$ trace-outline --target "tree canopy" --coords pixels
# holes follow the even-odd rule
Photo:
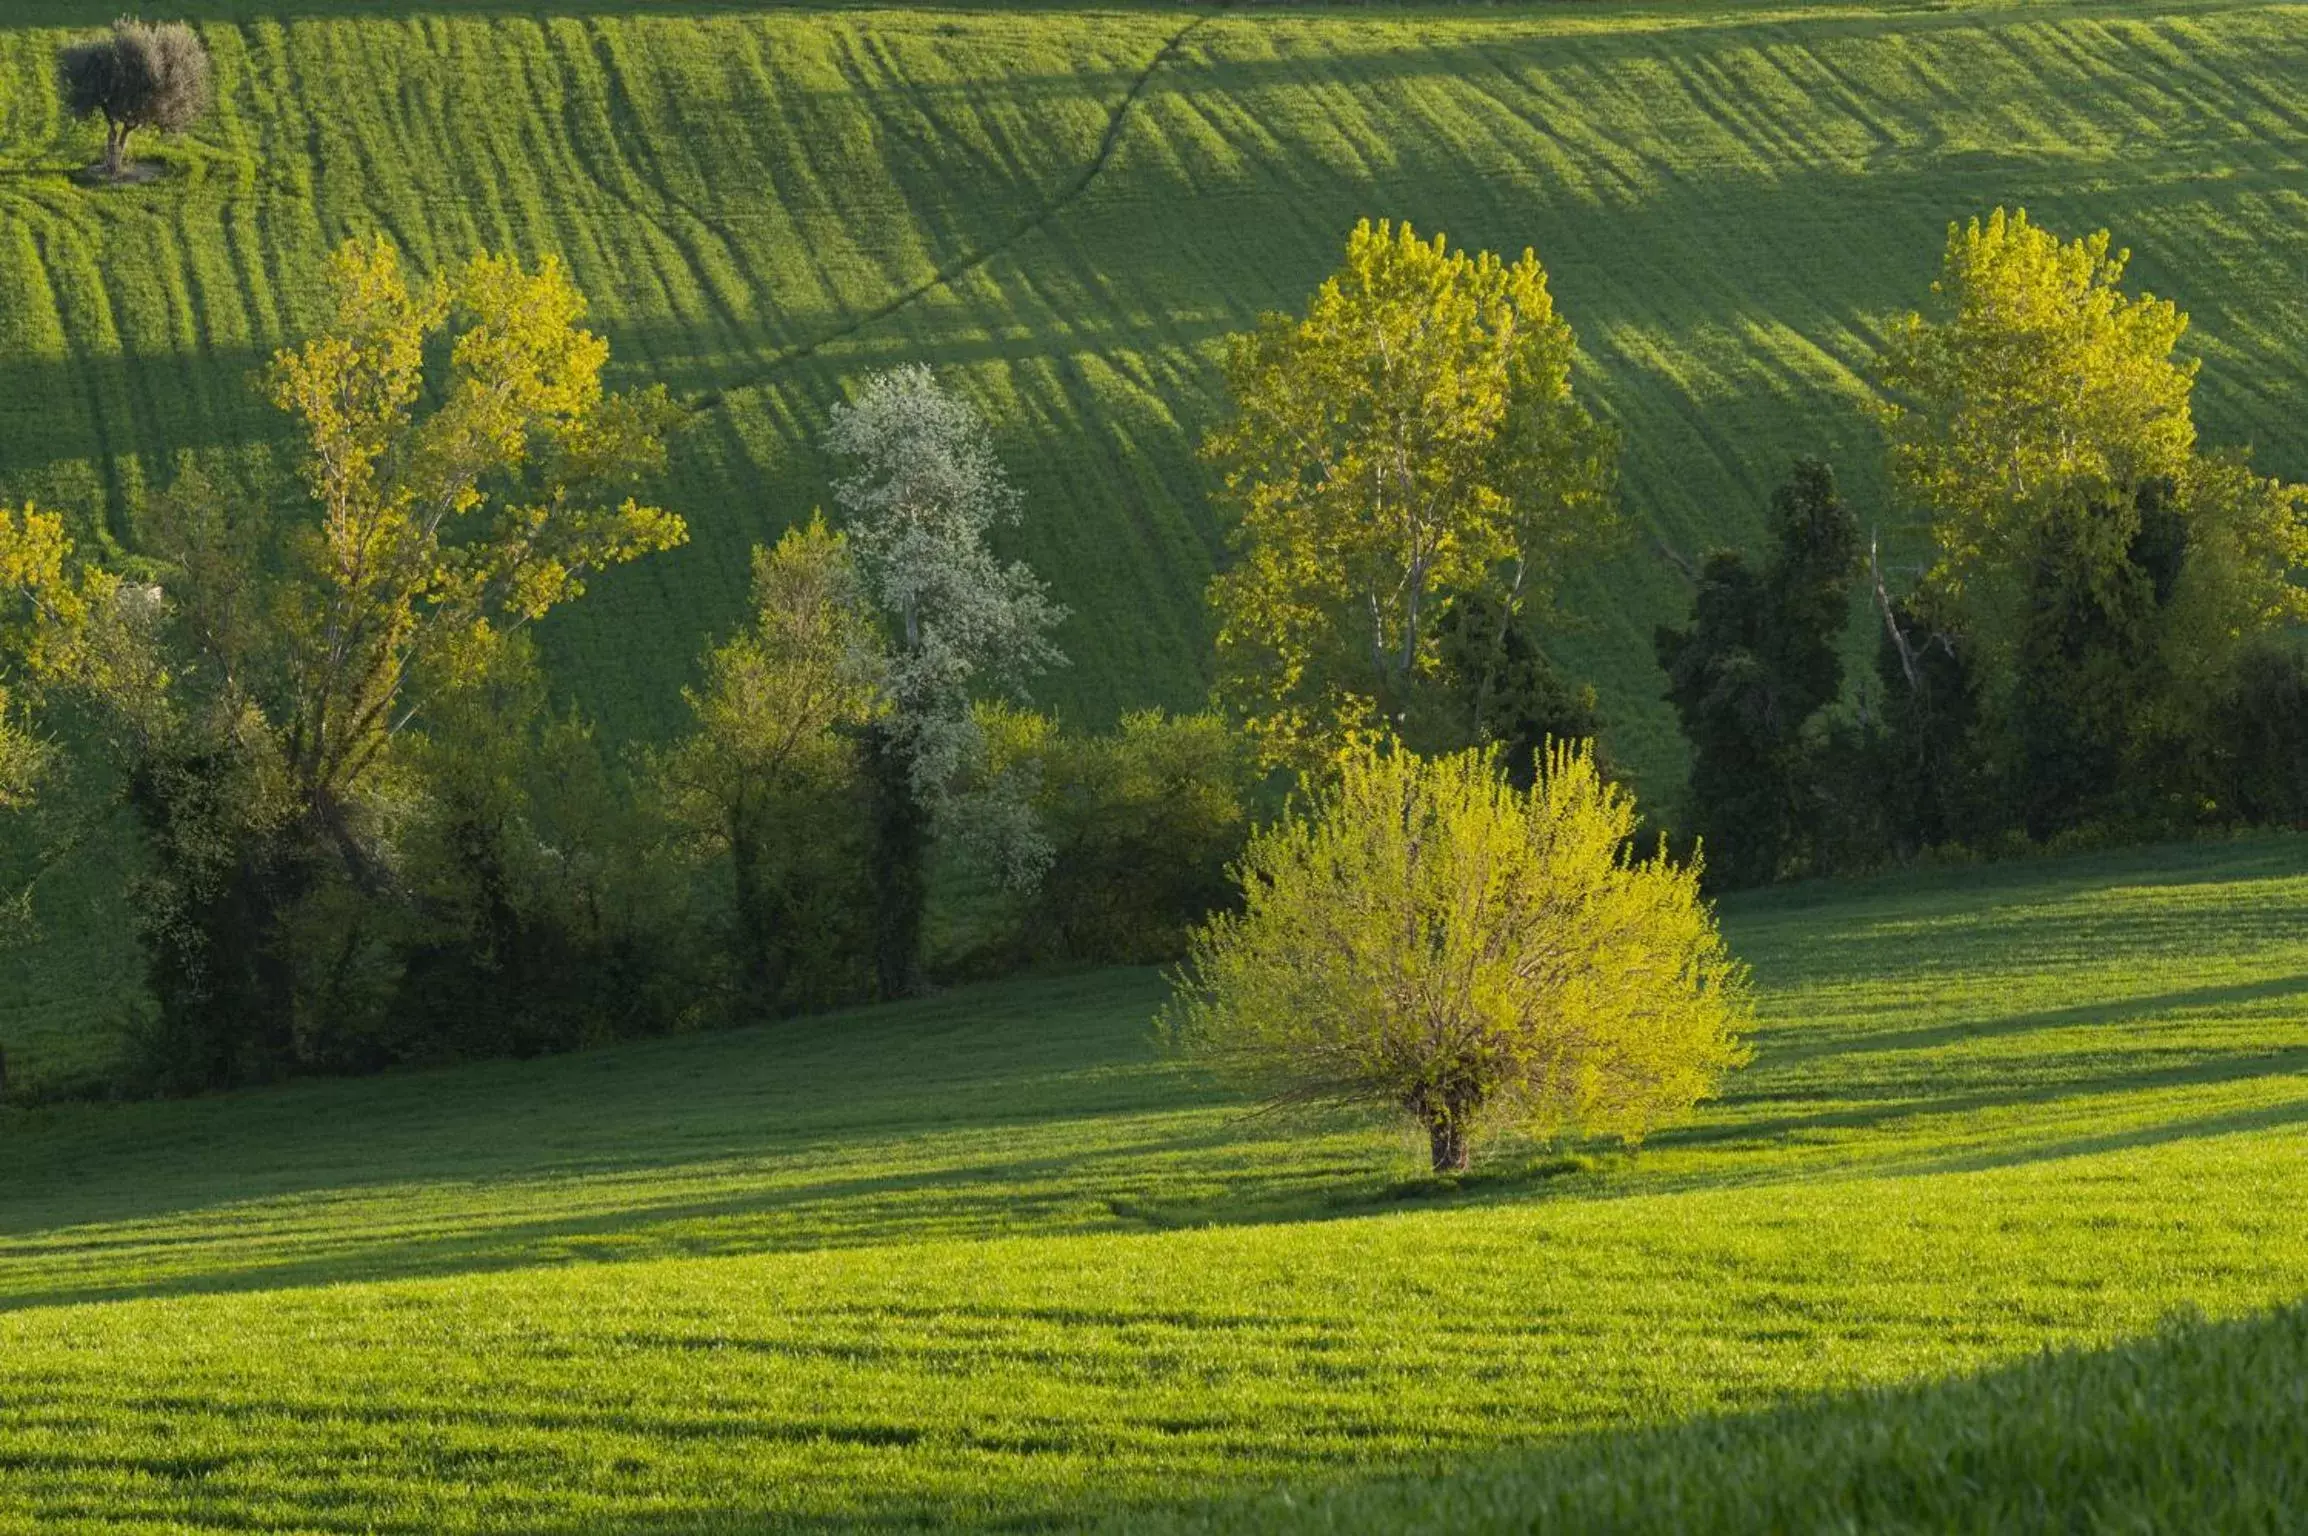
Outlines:
[[[155,858],[138,898],[155,993],[169,1022],[204,1037],[202,1077],[219,1082],[295,1056],[300,985],[293,912],[334,881],[376,893],[394,882],[392,830],[407,797],[398,750],[435,703],[486,680],[504,659],[499,641],[582,592],[592,573],[683,542],[682,519],[633,495],[636,481],[659,467],[680,412],[660,390],[613,395],[600,382],[608,346],[578,325],[585,304],[555,260],[534,269],[487,254],[414,285],[386,240],[349,241],[329,262],[333,317],[319,336],[276,357],[267,385],[304,433],[303,479],[318,515],[277,521],[268,507],[187,479],[143,517],[138,559],[124,566],[80,557],[59,518],[35,509],[0,520],[0,593],[12,620],[5,647],[22,682],[92,701],[124,759],[129,797]]]
[[[1273,314],[1232,342],[1225,370],[1232,414],[1205,442],[1234,513],[1235,564],[1213,581],[1220,693],[1274,762],[1309,762],[1358,726],[1382,722],[1419,740],[1435,708],[1441,620],[1454,594],[1492,593],[1509,613],[1546,604],[1564,552],[1596,541],[1610,521],[1615,441],[1571,396],[1573,334],[1555,311],[1542,268],[1529,250],[1513,263],[1419,239],[1410,225],[1363,221],[1349,238],[1344,264],[1316,290],[1302,318]]]
[[[2081,500],[2127,501],[2146,480],[2180,478],[2194,450],[2195,434],[2189,399],[2199,364],[2173,356],[2188,321],[2170,302],[2120,288],[2129,253],[2112,249],[2108,231],[2065,243],[2017,211],[1950,226],[1932,313],[1912,312],[1893,326],[1879,365],[1889,399],[1882,408],[1895,487],[1930,517],[1936,557],[1930,583],[1960,601],[1982,580],[2010,576],[2026,559],[2032,530],[2052,509]],[[2113,526],[2103,541],[2112,554],[2123,542]]]
[[[1477,1126],[1494,1123],[1540,1133],[1572,1129],[1636,1138],[1700,1100],[1744,1056],[1736,1035],[1746,1009],[1746,982],[1699,894],[1697,869],[1628,853],[1637,818],[1630,798],[1598,774],[1590,748],[1557,744],[1529,792],[1505,783],[1492,753],[1472,751],[1432,758],[1360,744],[1342,756],[1332,783],[1297,812],[1254,834],[1239,866],[1244,910],[1214,915],[1198,935],[1164,1024],[1174,1042],[1273,1102],[1365,1104],[1400,1110],[1426,1131],[1437,1171],[1465,1168]]]

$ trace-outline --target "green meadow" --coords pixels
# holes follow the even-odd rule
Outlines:
[[[1779,890],[1726,905],[1727,932],[1758,975],[1757,1059],[1691,1122],[1642,1148],[1505,1146],[1465,1181],[1437,1181],[1393,1126],[1350,1117],[1276,1120],[1219,1097],[1152,1047],[1156,975],[1120,971],[1022,980],[864,1012],[560,1057],[170,1103],[11,1110],[0,1130],[0,1530],[641,1531],[1070,1527],[1527,1529],[1534,1510],[1589,1528],[2184,1528],[2276,1529],[2302,1489],[2301,1321],[2308,1194],[2308,842],[2284,837]]]
[[[39,937],[0,959],[0,1531],[623,1532],[890,1530],[2285,1530],[2308,1499],[2308,836],[2278,835],[1793,886],[1726,900],[1725,933],[1757,978],[1755,1057],[1696,1117],[1642,1146],[1495,1142],[1467,1177],[1431,1177],[1424,1143],[1378,1117],[1259,1113],[1156,1050],[1154,971],[1045,973],[847,1013],[502,1062],[155,1103],[28,1102],[101,1069],[138,994],[118,836],[103,828],[41,894]],[[1071,609],[1044,702],[1078,725],[1205,698],[1210,640],[1201,592],[1225,545],[1196,445],[1219,412],[1223,339],[1317,284],[1362,215],[1402,216],[1467,246],[1538,251],[1582,346],[1581,392],[1624,436],[1625,546],[1571,582],[1561,658],[1600,685],[1611,753],[1650,804],[1671,804],[1685,763],[1649,640],[1689,599],[1671,556],[1750,541],[1791,454],[1825,453],[1897,564],[1919,547],[1883,488],[1868,368],[1888,318],[1923,300],[1950,219],[2014,203],[2065,234],[2112,226],[2141,285],[2189,310],[2205,439],[2252,444],[2267,472],[2308,479],[2308,5],[2222,0],[1865,4],[767,6],[751,0],[177,0],[215,56],[218,110],[189,138],[140,145],[167,173],[136,188],[84,184],[98,136],[61,118],[50,74],[60,41],[113,18],[114,0],[14,0],[0,9],[0,500],[62,508],[86,541],[133,550],[143,501],[189,467],[249,496],[281,493],[294,446],[254,376],[320,319],[322,261],[345,237],[382,229],[425,266],[491,247],[566,261],[627,385],[665,382],[697,407],[662,495],[692,526],[687,548],[613,573],[544,630],[555,683],[618,743],[667,733],[700,646],[739,615],[749,549],[828,499],[818,439],[832,405],[870,370],[921,360],[986,413],[1027,509],[1007,539]]]

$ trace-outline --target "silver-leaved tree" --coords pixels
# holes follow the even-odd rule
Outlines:
[[[987,770],[986,739],[974,704],[988,694],[1020,692],[1033,677],[1064,662],[1050,635],[1065,614],[1028,566],[996,556],[989,535],[1018,518],[1020,498],[1000,467],[983,420],[967,403],[941,388],[926,366],[910,365],[871,376],[852,403],[835,408],[826,443],[851,469],[834,487],[862,584],[891,633],[883,685],[887,707],[869,727],[869,770],[875,777],[876,962],[882,993],[899,996],[916,988],[931,839],[948,835],[987,860],[1013,888],[1031,888],[1048,864],[1049,848],[1030,812],[1030,785]]]

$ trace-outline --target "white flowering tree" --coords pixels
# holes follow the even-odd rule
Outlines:
[[[1048,865],[1050,846],[1032,817],[1017,772],[988,774],[986,742],[974,702],[992,693],[1019,693],[1031,678],[1065,662],[1049,636],[1065,614],[1025,564],[1000,560],[987,542],[993,529],[1017,521],[1020,501],[993,452],[984,422],[968,404],[943,390],[926,367],[911,365],[870,376],[852,404],[835,407],[826,445],[851,468],[834,486],[864,589],[890,628],[890,653],[883,682],[888,708],[875,724],[869,744],[878,793],[876,852],[879,969],[885,993],[912,991],[926,890],[925,861],[932,834],[951,835],[981,855],[1015,888],[1031,888]]]

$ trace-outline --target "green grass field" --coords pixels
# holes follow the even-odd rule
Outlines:
[[[1858,408],[1879,319],[1921,296],[1949,218],[2020,201],[2058,228],[2110,224],[2138,251],[2137,277],[2196,314],[2212,433],[2258,443],[2272,468],[2308,474],[2304,397],[2308,9],[2228,3],[1895,7],[1587,6],[1473,14],[1122,8],[755,10],[692,3],[411,5],[398,0],[188,1],[218,58],[222,109],[195,139],[163,149],[171,179],[127,192],[72,183],[94,140],[60,121],[46,74],[63,25],[109,19],[110,0],[32,0],[0,22],[0,486],[123,528],[127,504],[190,453],[255,478],[279,444],[279,423],[246,386],[251,369],[314,320],[320,259],[344,236],[381,227],[424,262],[491,245],[566,257],[632,380],[659,379],[722,402],[685,446],[673,491],[699,533],[693,548],[615,581],[556,632],[572,685],[619,730],[662,727],[705,629],[735,612],[746,548],[823,496],[812,437],[847,380],[902,358],[935,362],[991,414],[1032,509],[1017,542],[1076,611],[1064,641],[1078,662],[1052,696],[1084,716],[1199,697],[1206,650],[1199,595],[1219,543],[1192,445],[1213,415],[1217,340],[1267,307],[1294,305],[1331,265],[1358,215],[1391,212],[1489,248],[1538,247],[1587,349],[1593,398],[1627,432],[1627,500],[1640,521],[1686,548],[1745,535],[1790,452],[1832,451],[1870,495],[1877,448]],[[1681,604],[1674,577],[1640,547],[1588,589],[1581,657],[1605,682],[1631,763],[1653,773],[1677,759],[1647,652],[1650,627]]]
[[[1579,1528],[1912,1528],[2279,1529],[2308,1480],[2308,1333],[2293,1306],[2308,1288],[2308,839],[2274,838],[1784,890],[1729,905],[1727,931],[1759,977],[1758,1058],[1720,1101],[1638,1154],[1507,1146],[1458,1186],[1423,1177],[1421,1149],[1385,1123],[1254,1117],[1156,1057],[1147,1030],[1159,979],[1130,971],[1023,981],[881,1010],[555,1058],[153,1105],[51,1107],[0,1114],[0,1530],[635,1531],[1147,1524],[1203,1529],[1519,1528],[1547,1509]]]
[[[696,530],[690,548],[612,577],[549,632],[559,675],[616,738],[665,730],[700,642],[735,615],[749,547],[824,497],[814,442],[829,405],[865,369],[926,358],[989,413],[1030,506],[1014,542],[1075,611],[1061,638],[1075,662],[1046,695],[1078,720],[1201,698],[1208,642],[1199,593],[1222,544],[1193,447],[1215,412],[1218,343],[1265,308],[1298,304],[1363,213],[1396,213],[1478,246],[1538,248],[1583,342],[1592,401],[1626,433],[1625,496],[1638,524],[1684,550],[1747,537],[1789,454],[1824,451],[1841,463],[1869,524],[1900,532],[1880,493],[1864,376],[1883,318],[1923,294],[1948,219],[2009,201],[2066,230],[2111,224],[2136,251],[2135,277],[2193,312],[2208,435],[2256,444],[2269,470],[2308,476],[2308,10],[2230,0],[2010,5],[1584,5],[1489,12],[1222,8],[770,9],[694,1],[180,0],[216,53],[222,105],[196,137],[158,149],[169,178],[125,191],[76,184],[95,137],[60,120],[48,72],[59,39],[118,10],[111,0],[19,0],[0,15],[0,499],[37,496],[121,537],[136,497],[196,460],[227,484],[277,485],[286,444],[249,378],[273,349],[314,323],[321,259],[344,236],[381,227],[428,263],[487,246],[566,257],[631,382],[659,379],[715,403],[682,446],[669,495]],[[123,916],[87,879],[62,881],[47,917],[56,942],[0,975],[0,1042],[36,1077],[88,1069],[132,994]],[[1648,644],[1686,595],[1643,533],[1608,568],[1577,581],[1568,659],[1602,684],[1614,755],[1654,801],[1674,791],[1682,762]]]

